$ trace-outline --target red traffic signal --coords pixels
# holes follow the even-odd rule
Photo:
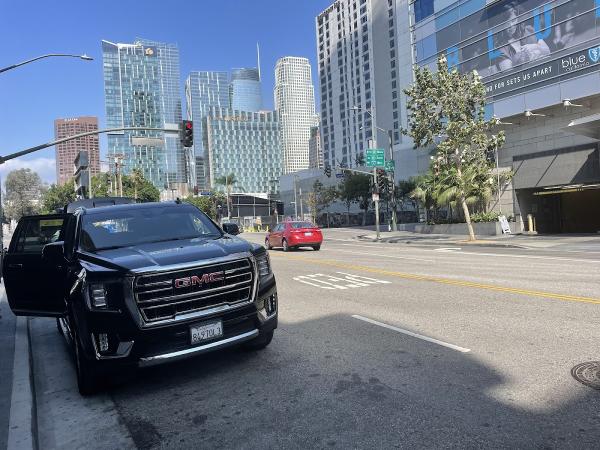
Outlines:
[[[193,147],[193,121],[183,120],[181,125],[180,132],[180,141],[184,147]]]

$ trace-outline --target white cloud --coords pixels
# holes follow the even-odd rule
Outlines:
[[[35,172],[37,172],[43,181],[49,184],[56,182],[56,163],[55,158],[43,157],[39,157],[37,158],[29,159],[19,158],[7,161],[3,164],[0,164],[0,173],[3,183],[7,175],[11,171],[23,168],[28,168]]]

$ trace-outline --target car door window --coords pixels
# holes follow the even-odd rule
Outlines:
[[[19,236],[15,250],[18,253],[37,253],[41,254],[42,250],[45,245],[59,240],[63,224],[63,218],[42,219],[33,218],[28,219]]]

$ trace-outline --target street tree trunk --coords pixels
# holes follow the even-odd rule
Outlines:
[[[460,199],[460,201],[463,211],[469,234],[469,240],[472,241],[476,240],[476,238],[471,220],[469,211],[465,196],[461,194]]]

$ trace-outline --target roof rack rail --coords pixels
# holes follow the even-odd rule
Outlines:
[[[77,208],[83,208],[88,209],[97,207],[136,203],[135,199],[130,198],[126,197],[97,197],[99,198],[84,199],[75,201],[70,203],[65,206],[63,212],[66,213],[70,213],[74,212]]]

